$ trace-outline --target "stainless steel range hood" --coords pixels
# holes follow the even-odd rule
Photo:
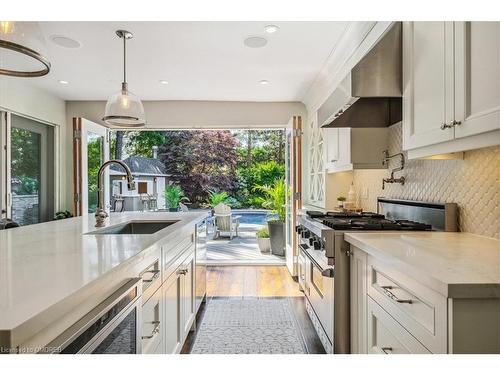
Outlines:
[[[349,75],[345,78],[332,94],[318,110],[318,121],[324,128],[347,127],[357,128],[362,127],[387,127],[402,120],[402,27],[401,22],[397,22],[363,58],[351,71]]]

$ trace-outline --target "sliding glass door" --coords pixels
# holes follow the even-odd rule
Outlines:
[[[1,201],[2,217],[11,219],[22,226],[34,224],[51,220],[54,214],[55,195],[54,190],[54,127],[19,115],[2,112],[2,136],[3,150],[0,162],[2,169],[2,197]]]

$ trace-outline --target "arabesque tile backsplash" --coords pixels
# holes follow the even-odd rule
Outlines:
[[[391,168],[395,167],[400,159],[394,158],[389,165],[389,170],[355,170],[353,178],[359,202],[363,210],[376,210],[376,198],[380,196],[391,198],[415,200],[433,202],[456,202],[459,207],[459,226],[461,231],[474,233],[491,237],[500,238],[500,146],[486,148],[464,152],[464,160],[407,160],[405,168],[402,172],[396,173],[395,177],[405,176],[406,180],[404,187],[398,184],[388,184],[382,191],[382,178],[388,176]],[[402,131],[401,124],[397,124],[390,127],[389,134],[389,151],[391,155],[401,151],[402,139]],[[368,198],[363,198],[361,193],[368,187]]]

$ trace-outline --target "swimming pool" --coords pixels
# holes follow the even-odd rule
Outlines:
[[[237,210],[233,210],[233,214],[241,216],[240,221],[241,224],[243,224],[266,225],[267,221],[271,219],[276,218],[276,215],[268,213],[264,211],[260,211],[254,212],[244,211],[238,212]]]

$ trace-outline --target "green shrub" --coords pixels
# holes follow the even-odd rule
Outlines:
[[[268,238],[270,237],[269,232],[267,228],[263,228],[259,230],[256,233],[257,238]]]
[[[168,186],[165,189],[164,195],[169,207],[170,208],[175,209],[179,207],[179,203],[184,201],[188,201],[188,200],[184,195],[182,188],[178,185],[173,184]]]
[[[285,204],[287,189],[284,178],[275,181],[273,185],[267,185],[257,186],[253,189],[263,192],[265,196],[262,205],[264,208],[271,209],[273,213],[277,215],[278,217],[277,221],[281,221],[284,222],[286,218],[286,209]]]
[[[209,191],[209,197],[208,202],[210,207],[212,208],[216,206],[221,203],[224,203],[229,197],[228,193],[224,191],[220,192],[214,191]]]
[[[237,199],[233,197],[230,196],[224,200],[224,203],[231,207],[231,208],[236,209],[240,208],[242,207],[242,203]]]

